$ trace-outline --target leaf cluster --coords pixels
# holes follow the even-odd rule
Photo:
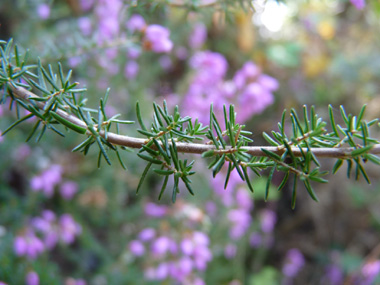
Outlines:
[[[94,144],[98,149],[98,167],[103,159],[110,165],[109,152],[114,152],[122,167],[126,168],[121,158],[119,150],[124,150],[128,147],[139,148],[137,156],[147,162],[137,188],[138,193],[150,169],[156,174],[164,177],[159,197],[160,200],[171,176],[173,180],[172,201],[175,201],[180,188],[180,182],[184,184],[189,193],[193,195],[190,176],[195,174],[193,167],[195,162],[182,157],[184,153],[197,153],[210,162],[208,166],[214,177],[222,171],[225,175],[225,187],[227,187],[232,171],[236,171],[253,193],[252,173],[260,177],[264,170],[268,177],[265,194],[267,200],[271,181],[276,172],[284,172],[284,177],[277,190],[282,189],[291,177],[293,185],[292,207],[295,207],[298,183],[302,182],[311,198],[318,202],[317,196],[312,187],[313,182],[326,183],[324,176],[329,172],[322,169],[319,157],[329,157],[337,159],[332,171],[334,174],[346,160],[348,177],[354,172],[356,180],[362,175],[368,183],[371,183],[363,165],[369,161],[379,166],[380,159],[376,154],[380,153],[379,141],[370,136],[370,128],[379,125],[378,118],[367,122],[364,117],[366,105],[362,108],[357,116],[347,113],[341,105],[339,124],[334,115],[333,107],[329,105],[329,123],[320,118],[313,107],[309,109],[304,105],[302,115],[298,115],[295,109],[290,109],[290,134],[287,133],[286,119],[288,114],[285,109],[278,125],[278,131],[273,131],[269,134],[264,132],[263,136],[270,146],[252,147],[251,132],[244,130],[245,126],[237,123],[234,106],[224,106],[222,125],[218,119],[211,104],[209,126],[203,126],[199,121],[188,116],[182,117],[177,106],[171,114],[166,103],[161,106],[153,102],[153,116],[151,125],[147,127],[144,123],[138,102],[136,106],[137,120],[140,126],[139,132],[145,139],[120,135],[119,124],[133,124],[133,121],[120,120],[118,114],[109,118],[105,112],[109,96],[109,89],[100,101],[97,108],[86,108],[86,89],[77,87],[79,83],[71,82],[72,70],[65,74],[59,62],[55,72],[51,64],[44,68],[39,59],[36,64],[28,64],[28,52],[20,53],[17,45],[13,46],[12,41],[6,42],[1,41],[0,46],[0,88],[2,92],[1,103],[5,103],[9,97],[10,108],[15,110],[18,119],[4,131],[3,135],[21,123],[33,117],[37,118],[26,141],[34,137],[39,142],[48,129],[64,137],[64,129],[75,132],[86,137],[73,151],[79,151],[86,155]],[[21,115],[23,109],[29,112],[25,115]],[[331,131],[327,130],[329,124]]]

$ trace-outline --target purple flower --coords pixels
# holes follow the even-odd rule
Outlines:
[[[74,220],[70,214],[65,214],[61,215],[59,220],[60,232],[60,240],[67,244],[70,244],[74,242],[76,236],[80,234],[82,230],[80,225],[74,221]]]
[[[128,47],[127,54],[128,58],[131,59],[136,59],[140,56],[141,52],[141,49],[137,47],[133,46],[129,48]]]
[[[194,251],[194,245],[193,241],[190,238],[186,238],[182,240],[180,244],[180,247],[182,251],[185,255],[192,255]]]
[[[31,151],[30,146],[26,144],[23,144],[20,146],[14,151],[13,156],[15,160],[20,161],[24,160],[30,155]]]
[[[169,38],[170,32],[168,29],[159,25],[150,25],[146,28],[145,32],[144,41],[144,46],[149,50],[151,50],[157,53],[163,53],[170,52],[173,47],[173,44]]]
[[[35,236],[34,232],[30,230],[28,230],[26,234],[23,236],[17,236],[14,241],[14,250],[17,256],[25,256],[31,259],[34,259],[38,257],[44,250],[44,246],[41,240]]]
[[[80,5],[83,11],[87,11],[91,9],[92,8],[94,4],[94,0],[80,0]]]
[[[129,248],[131,252],[134,256],[142,256],[145,252],[145,248],[143,244],[139,241],[138,240],[134,240],[130,242],[129,247]]]
[[[250,245],[254,248],[259,248],[261,246],[262,242],[262,236],[258,233],[255,232],[251,234],[250,239]]]
[[[229,221],[233,224],[231,228],[230,229],[230,236],[233,240],[237,240],[239,239],[245,234],[249,227],[251,222],[251,217],[249,212],[244,209],[233,209],[228,212],[227,217]]]
[[[159,63],[161,67],[165,70],[169,70],[172,66],[172,61],[170,57],[166,55],[159,57]]]
[[[134,14],[136,15],[132,15],[126,24],[127,29],[132,32],[137,31],[142,31],[146,26],[146,24],[144,18],[140,15]]]
[[[66,200],[71,200],[78,190],[78,185],[76,182],[72,181],[68,181],[64,183],[63,183],[60,188],[60,193],[62,197]]]
[[[144,229],[139,233],[138,238],[142,241],[148,241],[154,238],[156,233],[154,229],[152,228],[146,228]]]
[[[269,233],[273,231],[275,223],[276,223],[277,219],[276,214],[271,210],[266,209],[262,211],[260,217],[261,228],[264,233]]]
[[[96,15],[98,19],[98,44],[102,44],[117,37],[120,29],[119,18],[119,13],[122,6],[121,0],[102,0],[97,2],[97,5],[95,11]]]
[[[224,254],[226,258],[231,259],[235,257],[237,252],[237,246],[234,244],[228,243],[230,244],[227,244],[224,250]]]
[[[91,20],[87,17],[82,17],[78,19],[78,24],[79,28],[83,35],[88,36],[91,34],[92,30],[92,25]]]
[[[380,271],[380,260],[372,260],[374,261],[370,261],[365,264],[364,265],[361,270],[361,273],[364,278],[364,284],[373,284],[374,281],[377,276],[379,275]]]
[[[134,79],[137,75],[139,71],[139,64],[135,61],[128,61],[125,66],[124,71],[124,76],[128,79]]]
[[[207,30],[206,26],[202,23],[197,23],[194,27],[192,32],[190,36],[189,37],[189,46],[194,49],[197,49],[201,47],[204,43],[207,37]]]
[[[37,273],[33,271],[31,271],[27,273],[25,283],[28,285],[39,285],[39,277]]]
[[[166,215],[168,211],[168,208],[165,206],[161,206],[150,202],[145,204],[144,209],[145,214],[152,217],[162,217]]]
[[[169,264],[165,262],[161,262],[156,269],[155,275],[155,279],[159,280],[163,280],[166,279],[169,274]]]
[[[42,4],[37,7],[37,13],[39,17],[43,20],[45,20],[49,18],[50,14],[50,8],[48,4]]]
[[[357,8],[355,9],[361,10],[365,7],[366,3],[365,4],[365,0],[350,0],[351,4],[355,6]]]
[[[51,197],[52,196],[54,191],[54,187],[61,181],[62,177],[62,170],[61,166],[57,165],[53,165],[48,169],[46,170],[38,176],[33,177],[31,181],[31,187],[33,191],[43,191],[44,193],[47,197]]]
[[[168,252],[171,247],[171,244],[175,241],[173,241],[169,238],[165,236],[161,236],[154,240],[151,245],[151,250],[154,256],[162,256],[166,254],[166,252]]]
[[[227,71],[228,65],[226,60],[224,56],[218,53],[209,51],[201,51],[203,52],[198,52],[194,54],[190,60],[190,66],[197,71],[196,79],[200,82],[204,84],[211,84],[216,82],[222,79]]]
[[[288,277],[292,278],[295,277],[302,268],[304,266],[305,262],[303,255],[298,249],[294,248],[292,249],[291,249],[287,252],[285,260],[286,260],[284,265],[282,269],[283,274]]]
[[[342,270],[336,265],[334,264],[327,266],[325,278],[328,284],[335,285],[343,284],[343,278],[344,278]]]

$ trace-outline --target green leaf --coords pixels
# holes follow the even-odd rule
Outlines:
[[[153,169],[153,171],[160,175],[165,175],[165,176],[173,174],[175,171],[173,170],[167,170],[157,169]]]
[[[224,164],[226,155],[224,153],[217,161],[215,165],[214,165],[212,170],[213,172],[213,176],[215,179],[216,174],[219,173]]]
[[[60,116],[55,112],[54,111],[50,111],[49,113],[52,117],[65,126],[72,130],[81,134],[85,134],[87,130],[86,128],[79,126],[71,122]]]
[[[263,132],[263,136],[266,141],[273,146],[279,146],[279,143],[278,143],[265,132]]]
[[[142,118],[139,105],[139,103],[137,100],[136,105],[136,112],[137,118],[141,128],[142,128],[143,131],[147,131],[147,129],[144,124]]]
[[[22,118],[21,118],[12,124],[3,132],[2,131],[2,136],[3,136],[12,129],[16,126],[24,121],[29,119],[30,118],[34,116],[33,114],[29,114],[27,115]]]
[[[308,193],[309,193],[310,196],[314,201],[319,202],[319,201],[313,189],[310,184],[309,179],[308,181],[307,179],[303,181]]]
[[[267,201],[268,200],[269,192],[274,173],[275,170],[277,165],[275,164],[272,168],[270,172],[266,183],[265,194],[265,201]]]
[[[165,176],[164,181],[159,194],[158,199],[159,200],[161,200],[163,194],[165,189],[166,189],[167,184],[169,177],[170,176]]]
[[[333,113],[333,109],[332,105],[329,105],[328,109],[329,111],[330,121],[332,129],[335,135],[335,136],[339,138],[339,135],[338,130],[337,130],[335,121]]]
[[[151,161],[150,163],[148,163],[143,172],[140,179],[138,186],[136,190],[136,194],[138,194],[143,182],[144,182],[144,181],[149,170],[152,165]]]
[[[351,152],[351,156],[354,157],[359,156],[367,152],[373,148],[373,145],[370,145],[365,147],[359,148],[358,148],[354,150]]]
[[[292,193],[291,203],[291,207],[294,211],[296,204],[297,189],[298,175],[296,174],[294,174],[293,188]]]
[[[101,152],[105,159],[108,164],[111,165],[111,162],[101,141],[99,137],[94,138],[96,139],[96,143],[97,142]]]
[[[277,191],[281,191],[282,189],[285,185],[288,180],[290,171],[287,171],[285,174],[285,175],[282,181],[278,187]]]
[[[242,167],[243,172],[246,183],[251,192],[254,193],[254,190],[252,185],[250,181],[249,175],[248,174],[247,169],[246,167]]]
[[[214,150],[209,150],[207,151],[202,153],[202,157],[204,157],[205,158],[214,156],[215,152]]]
[[[155,159],[149,156],[141,154],[137,154],[137,156],[138,156],[142,159],[154,164],[162,164],[163,162],[163,161]]]

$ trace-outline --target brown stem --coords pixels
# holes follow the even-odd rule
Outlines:
[[[139,138],[116,134],[115,133],[107,132],[107,138],[108,142],[117,145],[133,148],[141,148],[142,144],[146,144],[146,139]],[[351,153],[354,149],[351,147],[345,147],[343,148],[311,148],[312,153],[317,157],[336,158],[349,158]],[[177,142],[176,145],[178,152],[200,154],[209,150],[216,150],[215,146],[207,144],[188,143]],[[279,155],[283,154],[285,150],[274,146],[249,146],[241,148],[247,150],[247,153],[253,156],[267,156],[262,150],[263,149],[270,151]],[[13,93],[13,95],[20,99],[29,101],[32,98],[40,97],[35,94],[22,87],[16,87],[9,83],[9,86]],[[69,114],[63,110],[57,109],[55,113],[74,124],[84,128],[87,128],[86,124],[81,120],[75,116]],[[309,150],[305,148],[301,151],[298,147],[293,147],[292,150],[293,154],[297,157],[302,156],[302,152],[306,153]],[[368,152],[372,154],[380,154],[380,144],[377,144]],[[43,109],[45,102],[35,101],[36,105],[40,108]],[[100,136],[105,137],[104,131],[100,131]],[[227,150],[232,150],[232,148],[228,146]]]

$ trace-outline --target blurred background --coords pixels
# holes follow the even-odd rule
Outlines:
[[[40,142],[25,142],[36,121],[30,120],[0,139],[0,281],[6,284],[328,284],[380,284],[380,248],[379,171],[367,165],[372,184],[347,178],[344,167],[337,174],[328,176],[330,184],[314,185],[320,202],[312,201],[303,187],[299,188],[296,209],[291,211],[291,185],[279,192],[275,191],[282,178],[280,173],[275,175],[268,202],[264,202],[265,176],[253,180],[255,193],[251,194],[239,177],[233,173],[226,191],[222,172],[213,180],[207,169],[207,161],[196,160],[195,197],[182,188],[174,205],[169,194],[157,201],[162,182],[158,176],[149,175],[137,197],[135,193],[145,163],[129,150],[121,155],[128,169],[124,171],[114,159],[112,166],[97,167],[97,153],[90,152],[87,157],[70,151],[83,140],[71,132],[63,139],[52,132],[45,135]],[[234,104],[238,119],[252,133],[253,145],[266,145],[260,133],[274,131],[284,109],[294,108],[301,113],[303,104],[315,105],[318,115],[328,119],[327,105],[331,103],[338,116],[340,104],[349,112],[357,114],[363,104],[367,104],[366,120],[379,117],[380,65],[380,1],[316,0],[273,1],[181,0],[153,1],[93,0],[17,1],[3,0],[0,4],[0,40],[14,39],[21,51],[30,50],[29,61],[34,64],[39,56],[43,65],[62,63],[66,72],[72,68],[75,81],[88,89],[89,106],[97,106],[99,99],[111,87],[107,111],[110,115],[121,113],[121,119],[136,120],[135,105],[139,100],[145,124],[152,123],[153,102],[162,104],[165,99],[171,109],[178,105],[182,116],[190,115],[206,124],[211,101],[218,116],[222,116],[223,104]],[[0,106],[0,130],[5,130],[16,118],[5,103]],[[127,125],[121,133],[138,137],[136,125]],[[335,162],[325,160],[326,169],[330,171]]]

